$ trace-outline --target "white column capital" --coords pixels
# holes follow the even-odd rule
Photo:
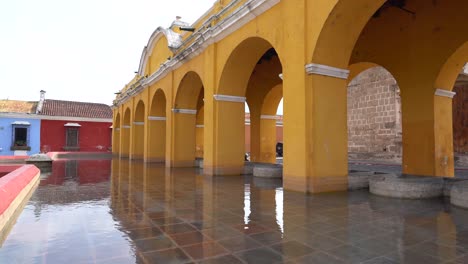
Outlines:
[[[204,124],[198,124],[197,123],[196,128],[204,128]]]
[[[139,126],[143,126],[144,124],[144,122],[133,122],[134,125]]]
[[[126,129],[130,129],[132,127],[129,125],[123,125],[122,128]]]
[[[148,116],[148,120],[153,121],[166,121],[166,117],[160,116]]]
[[[312,74],[319,75],[327,76],[342,79],[348,79],[349,74],[349,70],[347,69],[343,69],[335,67],[320,64],[312,63],[311,64],[307,64],[305,67],[306,71],[307,74],[312,75]]]
[[[216,94],[215,96],[214,94],[214,99],[217,101],[231,102],[235,102],[244,103],[246,102],[246,97],[234,96],[228,95],[224,95]]]
[[[437,96],[446,97],[452,99],[453,99],[453,97],[457,94],[454,92],[443,89],[436,89],[435,94]]]
[[[261,115],[261,117],[259,118],[263,119],[278,120],[280,119],[279,116],[275,115]]]
[[[174,113],[187,114],[196,115],[197,111],[198,110],[190,109],[179,109],[176,108],[172,109],[173,114]]]

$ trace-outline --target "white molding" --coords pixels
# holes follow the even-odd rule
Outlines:
[[[148,120],[153,121],[166,121],[166,117],[158,116],[148,116]]]
[[[313,63],[309,64],[305,66],[307,74],[311,75],[312,74],[320,75],[338,78],[341,79],[348,79],[349,74],[349,70],[347,69],[343,69],[325,65]]]
[[[204,128],[204,125],[202,124],[198,124],[197,123],[196,128]]]
[[[446,97],[452,99],[453,99],[453,97],[457,94],[454,92],[443,89],[436,89],[435,94],[437,96]]]
[[[132,127],[129,125],[123,125],[122,128],[126,129],[130,129]]]
[[[234,96],[229,95],[225,95],[215,94],[217,95],[213,95],[213,96],[216,101],[233,102],[245,103],[246,101],[246,97]]]
[[[10,124],[12,125],[19,125],[30,126],[31,124],[30,122],[26,121],[15,121]]]
[[[115,131],[120,131],[120,128],[115,128]]]
[[[172,109],[172,111],[173,113],[188,114],[196,115],[197,111],[198,110],[190,109],[177,109],[176,108]]]
[[[210,45],[220,41],[246,24],[260,15],[267,11],[280,2],[280,0],[249,0],[235,10],[224,19],[211,28],[212,19],[217,19],[222,15],[228,12],[235,7],[239,0],[233,1],[219,12],[211,17],[206,19],[204,23],[200,26],[198,30],[188,37],[180,47],[184,47],[175,57],[165,62],[153,73],[144,80],[142,84],[142,88],[150,86],[163,78],[170,72],[175,70],[188,61],[200,54]],[[143,75],[145,65],[147,64],[149,53],[152,52],[152,47],[165,32],[163,28],[158,28],[153,33],[146,48],[144,48],[140,61],[139,70],[140,75]],[[125,103],[133,94],[129,96],[124,96],[116,102],[118,106]],[[188,41],[194,41],[188,46],[184,46]],[[139,91],[135,91],[137,94]]]
[[[143,126],[144,124],[144,122],[133,122],[134,125],[139,126]]]
[[[276,115],[261,115],[261,117],[259,118],[263,119],[278,120],[280,120],[280,117]]]
[[[63,125],[66,127],[81,127],[81,125],[77,123],[67,123]]]
[[[18,118],[40,120],[57,120],[61,121],[88,122],[105,122],[112,123],[113,119],[92,118],[71,117],[63,116],[52,116],[33,114],[11,113],[0,113],[0,117],[9,118]]]

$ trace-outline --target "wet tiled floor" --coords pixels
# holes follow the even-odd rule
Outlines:
[[[281,181],[241,177],[203,177],[197,169],[180,169],[168,170],[160,165],[146,165],[142,163],[114,160],[101,162],[67,161],[57,162],[51,175],[44,175],[40,185],[25,207],[0,250],[0,263],[215,263],[412,263],[468,263],[468,211],[454,207],[442,199],[426,200],[402,200],[378,197],[362,191],[309,195],[283,191]]]

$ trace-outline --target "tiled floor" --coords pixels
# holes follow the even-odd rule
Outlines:
[[[249,177],[203,177],[197,169],[177,169],[170,171],[159,165],[146,165],[136,162],[114,160],[109,166],[108,178],[101,175],[93,182],[92,165],[79,161],[72,166],[65,164],[63,173],[43,177],[42,182],[28,203],[0,249],[0,263],[167,263],[346,263],[468,263],[468,211],[453,207],[442,199],[428,200],[406,200],[390,199],[371,195],[366,191],[347,192],[312,195],[283,191],[281,182],[260,180]]]

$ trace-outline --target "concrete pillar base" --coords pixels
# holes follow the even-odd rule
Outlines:
[[[380,175],[375,175],[369,179],[370,193],[383,196],[398,198],[417,199],[439,197],[443,195],[444,182],[442,178],[419,176],[410,176],[408,175],[398,176],[394,174],[384,174]]]
[[[451,188],[450,197],[451,204],[460,207],[467,209],[468,209],[468,180],[463,180],[465,181],[461,181],[453,183],[453,187]]]
[[[368,189],[369,187],[369,179],[373,174],[374,176],[375,172],[367,171],[350,171],[348,175],[348,190]]]
[[[253,176],[257,177],[268,178],[282,178],[283,174],[283,166],[278,164],[256,164],[253,169]]]
[[[195,167],[202,168],[203,170],[203,159],[201,158],[196,158],[195,161]]]

